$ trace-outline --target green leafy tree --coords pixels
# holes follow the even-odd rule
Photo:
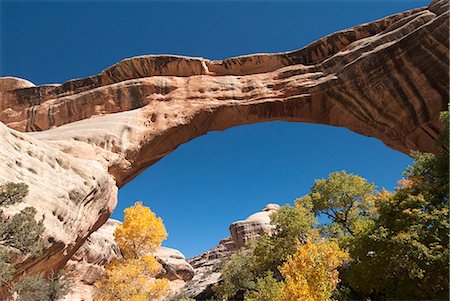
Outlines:
[[[15,269],[12,260],[13,255],[12,252],[4,247],[0,247],[0,276],[1,286],[8,285],[11,281],[13,279],[13,275],[15,271]]]
[[[301,202],[296,202],[294,206],[283,206],[278,212],[271,214],[271,222],[275,227],[275,231],[272,236],[264,235],[257,240],[249,243],[244,250],[232,256],[230,260],[223,265],[222,270],[222,282],[214,287],[215,296],[222,300],[242,300],[246,292],[254,292],[258,294],[258,285],[269,280],[266,273],[271,273],[276,279],[281,280],[281,276],[278,267],[285,262],[288,258],[296,252],[298,242],[304,242],[309,238],[314,239],[318,237],[318,233],[316,228],[317,221],[312,210],[312,203],[306,200]],[[248,298],[257,296],[248,294]],[[265,294],[269,292],[268,291],[260,293]]]
[[[256,259],[253,253],[253,250],[243,250],[233,255],[232,255],[229,261],[225,262],[221,270],[222,275],[222,279],[220,283],[213,287],[214,294],[221,300],[227,300],[242,299],[243,295],[247,290],[256,288],[256,280],[258,275],[256,271],[259,267],[257,266]]]
[[[245,293],[244,298],[245,301],[277,301],[281,293],[281,289],[282,285],[281,285],[280,281],[275,278],[272,272],[267,272],[266,276],[262,278],[257,278],[254,290],[249,290]]]
[[[355,236],[354,240],[349,244],[350,254],[353,261],[344,274],[344,280],[348,282],[354,290],[366,295],[394,299],[427,299],[432,300],[447,299],[449,291],[449,210],[448,204],[449,178],[449,172],[448,145],[441,145],[439,154],[419,153],[412,153],[415,160],[413,165],[407,169],[399,186],[393,194],[383,190],[377,198],[376,205],[379,217],[375,221],[372,226]],[[446,122],[447,128],[439,142],[448,141],[448,113],[444,113],[443,118]]]
[[[36,300],[40,300],[44,301],[57,300],[66,294],[69,288],[69,281],[62,275],[47,277],[41,274],[35,275],[29,275],[25,274],[14,282],[13,276],[15,272],[15,261],[18,256],[36,256],[41,254],[43,249],[44,244],[41,236],[44,231],[43,220],[36,221],[35,217],[36,213],[36,209],[32,207],[26,207],[20,212],[8,218],[2,218],[0,221],[0,278],[2,287],[6,287],[12,292],[18,293],[17,300],[21,301]],[[22,201],[28,195],[28,186],[23,183],[12,183],[10,182],[0,186],[0,206],[6,206],[13,205]]]
[[[373,204],[376,191],[374,184],[370,183],[365,179],[357,175],[349,174],[345,171],[331,173],[327,179],[323,179],[315,180],[314,184],[311,188],[311,193],[299,199],[300,202],[312,202],[316,215],[324,215],[330,219],[331,223],[324,227],[324,232],[329,234],[330,236],[339,237],[347,235],[352,235],[362,227],[361,223],[376,218],[376,212]]]
[[[305,243],[307,239],[316,239],[318,236],[317,225],[317,221],[312,210],[312,203],[308,200],[297,200],[293,206],[284,206],[278,211],[271,215],[271,223],[275,226],[275,230],[272,236],[265,235],[255,241],[249,246],[253,251],[258,268],[257,273],[258,277],[264,277],[267,271],[271,271],[277,276],[279,276],[278,266],[284,263],[289,256],[293,255],[296,251],[298,242]]]

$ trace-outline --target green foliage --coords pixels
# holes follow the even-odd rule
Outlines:
[[[271,222],[275,227],[275,233],[270,237],[266,235],[262,237],[249,246],[253,251],[255,258],[257,269],[257,275],[262,278],[267,271],[272,271],[275,275],[279,275],[278,267],[286,261],[289,256],[294,254],[297,248],[297,242],[304,243],[309,238],[314,239],[318,237],[317,227],[317,221],[312,211],[312,203],[307,200],[297,200],[293,206],[286,205],[280,208],[281,209],[271,215]]]
[[[449,166],[448,151],[443,146],[437,155],[426,153],[413,153],[414,163],[404,174],[405,179],[400,182],[401,186],[394,193],[382,192],[377,198],[376,205],[379,217],[363,232],[359,233],[349,245],[350,252],[353,262],[344,274],[344,280],[350,284],[354,290],[366,295],[383,296],[392,299],[447,299],[449,291],[449,210],[448,206],[449,176]],[[440,142],[448,140],[448,128]],[[448,112],[444,117],[448,119]]]
[[[437,144],[440,149],[441,149],[442,153],[448,153],[449,147],[449,124],[450,120],[449,115],[449,111],[445,111],[440,113],[440,119],[443,124],[445,128],[444,130],[439,136],[437,140]],[[450,108],[450,103],[449,106]]]
[[[13,255],[11,251],[3,247],[0,247],[0,276],[1,286],[10,283],[13,278],[13,273],[14,275],[15,270],[14,266],[12,262],[12,255]]]
[[[214,291],[217,297],[222,300],[229,300],[242,299],[245,292],[259,292],[258,285],[262,283],[261,281],[269,281],[266,274],[274,275],[275,279],[281,280],[280,273],[278,267],[286,261],[289,256],[294,254],[297,248],[297,243],[306,241],[307,238],[315,239],[318,235],[315,227],[317,222],[312,211],[312,204],[307,201],[299,201],[293,206],[283,206],[278,212],[271,214],[271,222],[275,227],[275,231],[272,236],[264,235],[257,240],[250,243],[245,250],[233,255],[229,261],[225,263],[221,271],[223,280],[220,284],[215,286]]]
[[[245,291],[249,289],[255,289],[256,285],[255,281],[257,277],[255,269],[258,268],[252,250],[243,250],[233,255],[224,265],[221,270],[222,276],[222,282],[219,284],[213,287],[214,294],[221,300],[231,300],[238,295],[242,296]]]
[[[245,301],[277,301],[279,296],[281,292],[281,285],[279,281],[274,277],[272,272],[268,272],[264,278],[257,278],[254,290],[250,290],[245,293],[244,298]]]
[[[311,193],[299,199],[299,201],[307,202],[312,202],[316,215],[324,214],[333,222],[324,228],[324,232],[333,237],[340,237],[348,234],[353,235],[360,227],[361,222],[375,218],[376,214],[373,204],[375,192],[375,185],[367,182],[367,180],[356,175],[346,173],[346,171],[334,172],[329,175],[328,179],[317,179],[311,189]]]
[[[176,295],[170,298],[170,301],[196,301],[195,299],[188,296],[184,294],[180,294]]]
[[[13,289],[18,295],[17,301],[33,301],[37,300],[44,301],[55,301],[63,297],[70,292],[70,288],[72,283],[61,273],[55,276],[47,277],[41,274],[33,275],[25,275],[21,277],[19,281],[13,285]]]
[[[41,236],[44,230],[43,220],[36,222],[35,218],[36,210],[32,207],[27,207],[19,213],[14,215],[9,219],[0,221],[0,239],[1,245],[15,248],[25,254],[30,254],[34,256],[39,255],[42,251],[43,247],[43,243]]]
[[[24,183],[17,183],[9,182],[0,186],[0,206],[5,206],[14,204],[22,201],[24,197],[28,194],[28,185]]]
[[[43,220],[37,222],[35,219],[36,209],[32,207],[26,207],[20,212],[8,218],[2,218],[0,221],[0,278],[2,286],[6,286],[10,289],[19,293],[18,300],[56,300],[64,295],[67,291],[69,282],[63,277],[59,275],[48,279],[41,275],[30,276],[26,275],[22,276],[17,282],[12,283],[15,271],[14,262],[15,255],[27,255],[36,256],[41,254],[43,249],[43,241],[41,236],[44,231]],[[0,206],[6,206],[15,204],[22,201],[24,197],[28,194],[28,186],[23,183],[12,183],[11,182],[0,186]]]

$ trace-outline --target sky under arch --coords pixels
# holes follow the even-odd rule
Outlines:
[[[300,48],[330,33],[409,9],[428,5],[426,1],[210,1],[8,1],[0,0],[0,76],[15,76],[25,78],[37,84],[61,83],[71,79],[90,76],[125,58],[146,54],[175,54],[219,59],[253,53],[286,51]],[[223,132],[211,132],[184,145],[148,169],[119,191],[119,205],[113,214],[113,218],[122,219],[122,210],[137,200],[142,200],[164,219],[169,235],[165,245],[179,249],[188,257],[198,254],[216,245],[218,240],[228,235],[228,225],[261,209],[267,203],[291,203],[295,198],[307,193],[315,178],[325,177],[332,171],[345,169],[369,179],[381,187],[393,189],[403,170],[412,161],[409,157],[386,147],[378,140],[362,136],[341,128],[302,123],[270,122],[233,128]]]

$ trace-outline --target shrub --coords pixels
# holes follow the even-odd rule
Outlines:
[[[65,275],[61,273],[55,276],[46,277],[42,274],[30,275],[25,275],[20,278],[18,282],[13,285],[13,290],[18,293],[17,301],[33,301],[37,300],[42,301],[55,301],[63,297],[70,292],[71,282],[64,276]]]
[[[8,182],[8,183],[1,185],[0,186],[0,206],[4,206],[11,205],[22,201],[24,197],[28,194],[28,185],[24,183],[18,183]]]

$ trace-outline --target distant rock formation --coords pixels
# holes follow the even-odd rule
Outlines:
[[[255,239],[265,233],[270,234],[274,231],[274,226],[270,224],[270,215],[278,210],[279,210],[280,206],[276,204],[268,204],[263,210],[263,211],[255,213],[244,220],[235,222],[231,224],[229,229],[232,237],[233,241],[238,249],[242,248],[247,242]]]
[[[49,272],[64,267],[93,231],[105,223],[116,205],[118,189],[179,146],[209,131],[224,130],[233,126],[276,120],[317,123],[343,127],[358,133],[379,139],[392,148],[408,154],[410,150],[435,151],[434,140],[443,129],[438,120],[439,112],[446,109],[449,97],[449,47],[448,0],[433,0],[428,7],[414,9],[329,35],[299,50],[275,54],[259,54],[216,61],[176,56],[144,56],[123,60],[95,76],[70,81],[63,84],[36,86],[26,80],[13,78],[0,78],[0,181],[26,182],[31,190],[22,205],[7,209],[11,215],[23,206],[35,206],[39,216],[44,216],[46,248],[42,256],[29,259],[17,266],[17,275],[27,272]]]
[[[194,276],[192,280],[186,283],[186,284],[179,292],[180,295],[194,297],[198,300],[204,300],[209,299],[212,295],[212,287],[214,284],[219,282],[221,275],[220,270],[223,262],[230,258],[233,254],[237,252],[237,248],[232,238],[228,237],[221,240],[218,245],[207,251],[195,257],[188,259],[188,261],[194,269]]]
[[[264,234],[273,234],[274,226],[270,224],[270,215],[278,210],[280,206],[276,204],[269,204],[261,211],[253,214],[244,220],[232,223],[229,228],[231,236],[220,241],[218,245],[210,250],[188,260],[195,272],[192,280],[186,283],[186,286],[181,289],[180,294],[194,297],[198,300],[206,300],[212,296],[212,286],[220,280],[221,275],[220,271],[222,264],[241,248],[248,242],[257,239]]]

